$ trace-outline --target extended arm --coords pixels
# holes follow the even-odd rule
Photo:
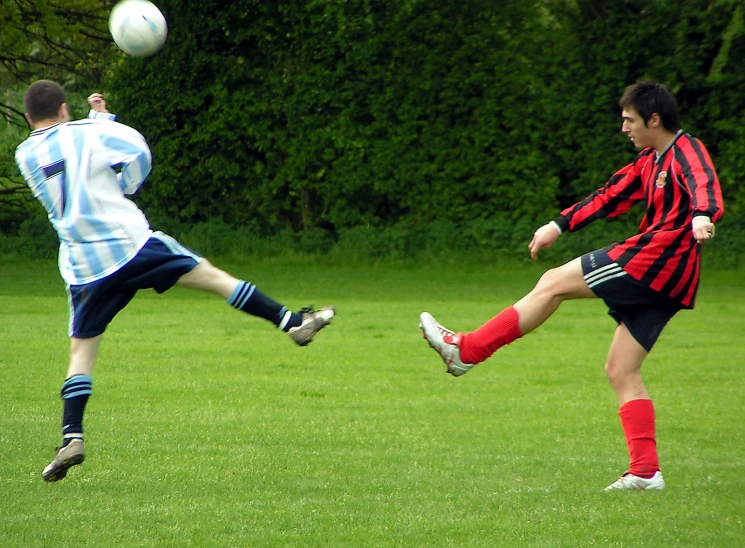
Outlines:
[[[120,167],[120,172],[116,175],[123,193],[130,195],[135,193],[150,172],[152,164],[151,152],[144,138],[139,132],[123,124],[112,122],[114,131],[102,135],[101,142],[109,151],[110,164],[112,168]]]
[[[120,168],[117,178],[124,194],[134,194],[150,172],[152,159],[150,150],[143,136],[134,129],[122,124],[115,123],[102,129],[100,135],[102,145],[108,150],[109,164],[112,168]],[[88,98],[88,102],[91,107],[89,118],[113,120],[117,117],[108,111],[104,97],[99,93],[93,93]]]
[[[531,241],[528,246],[530,250],[531,258],[535,260],[539,251],[554,244],[562,232],[577,230],[600,218],[617,216],[625,212],[638,202],[645,199],[638,166],[635,162],[620,170],[609,179],[603,187],[597,190],[580,202],[566,209],[554,220],[536,230]]]

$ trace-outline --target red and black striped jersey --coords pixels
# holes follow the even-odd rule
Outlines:
[[[678,132],[674,140],[659,156],[653,148],[643,149],[634,161],[614,174],[604,186],[576,204],[564,210],[555,221],[562,230],[577,231],[599,218],[619,216],[641,201],[645,203],[646,211],[641,221],[638,234],[605,248],[610,258],[618,263],[628,275],[655,290],[672,298],[686,308],[693,308],[699,281],[701,258],[701,247],[694,238],[691,224],[694,216],[707,215],[715,223],[722,217],[724,210],[720,186],[714,166],[704,144],[689,135]]]

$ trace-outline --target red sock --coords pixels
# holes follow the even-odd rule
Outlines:
[[[655,415],[652,401],[648,399],[630,400],[619,409],[619,415],[626,440],[630,458],[630,464],[629,473],[644,478],[651,478],[660,468],[656,449],[655,428]]]
[[[476,330],[464,335],[460,347],[461,359],[466,363],[476,364],[485,360],[500,348],[521,337],[518,321],[518,314],[514,307],[510,306]]]

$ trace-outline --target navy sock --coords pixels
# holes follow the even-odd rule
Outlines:
[[[284,306],[264,294],[253,284],[241,280],[227,302],[232,307],[252,315],[266,319],[284,331],[288,331],[290,328],[298,326],[302,323],[302,314],[291,312]]]
[[[86,404],[92,392],[92,380],[90,376],[83,374],[79,374],[66,379],[61,390],[61,397],[63,401],[63,411],[62,432],[63,438],[62,447],[66,446],[73,439],[83,439],[83,416]]]

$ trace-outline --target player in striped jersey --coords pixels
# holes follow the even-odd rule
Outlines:
[[[318,331],[329,324],[335,313],[334,307],[293,312],[261,292],[254,284],[235,278],[165,234],[152,231],[144,214],[125,195],[135,194],[151,170],[151,152],[144,138],[136,130],[114,121],[101,94],[90,95],[90,119],[70,122],[64,89],[53,81],[41,80],[31,85],[25,95],[26,118],[33,129],[28,139],[17,147],[16,162],[33,194],[44,206],[60,241],[59,266],[69,296],[71,350],[67,374],[61,390],[63,403],[62,442],[52,461],[41,473],[47,483],[63,479],[70,467],[82,463],[85,457],[82,426],[85,407],[92,392],[92,370],[104,331],[117,313],[125,307],[139,290],[152,288],[161,294],[175,285],[203,290],[221,296],[234,308],[269,321],[286,333],[300,346],[307,345]]]
[[[618,325],[606,360],[605,371],[618,400],[620,418],[630,456],[629,470],[605,489],[663,489],[664,485],[656,449],[654,407],[640,374],[642,364],[666,324],[679,310],[693,308],[698,285],[701,261],[701,245],[714,237],[714,224],[723,216],[723,202],[719,182],[709,154],[703,144],[680,129],[676,99],[664,86],[653,82],[639,82],[627,88],[621,98],[622,130],[640,151],[635,160],[612,176],[605,185],[580,202],[566,209],[555,219],[537,230],[529,244],[532,259],[542,249],[553,245],[562,233],[579,230],[597,219],[623,214],[637,203],[645,203],[646,210],[636,235],[577,258],[544,274],[532,291],[473,332],[456,333],[442,326],[427,312],[422,313],[420,319],[425,338],[445,361],[448,373],[459,377],[503,347],[537,328],[551,316],[565,300],[602,297]]]

